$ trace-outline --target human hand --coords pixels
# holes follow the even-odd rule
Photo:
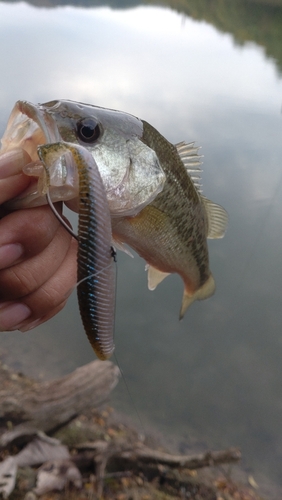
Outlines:
[[[2,204],[18,195],[27,188],[31,179],[21,173],[22,167],[30,161],[27,154],[20,150],[0,155],[0,301],[0,331],[7,331],[16,330],[27,331],[44,322],[59,312],[63,307],[77,280],[76,261],[77,243],[60,223],[47,205],[41,207],[8,212],[3,208]],[[56,208],[60,213],[61,209],[60,204],[56,204]]]

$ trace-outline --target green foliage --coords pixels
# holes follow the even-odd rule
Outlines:
[[[282,0],[181,0],[173,0],[166,2],[166,4],[191,17],[198,20],[203,20],[215,26],[218,30],[232,34],[236,43],[241,45],[247,42],[253,42],[263,47],[267,56],[275,60],[278,69],[281,74],[282,70]]]

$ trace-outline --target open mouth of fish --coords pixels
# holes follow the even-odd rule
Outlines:
[[[48,111],[48,104],[43,106],[37,105],[36,106],[26,101],[18,101],[15,105],[10,116],[6,129],[1,141],[2,145],[0,152],[3,162],[5,153],[21,150],[25,152],[27,160],[18,173],[23,172],[32,178],[27,189],[20,194],[21,195],[6,203],[6,207],[15,209],[29,207],[39,206],[46,203],[45,193],[43,188],[45,172],[44,166],[38,156],[37,149],[39,145],[58,142],[62,140],[56,122]],[[65,155],[70,157],[66,160],[64,156],[55,162],[49,170],[49,192],[53,202],[72,199],[78,195],[78,183],[75,168],[71,168],[71,155]]]
[[[59,141],[60,137],[56,124],[51,115],[42,107],[34,105],[25,101],[18,101],[15,105],[10,116],[5,133],[2,139],[2,148],[1,152],[5,152],[13,148],[21,148],[27,152],[33,162],[38,160],[37,149],[37,145]]]

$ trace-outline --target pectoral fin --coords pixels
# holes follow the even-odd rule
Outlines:
[[[122,251],[128,255],[132,258],[134,258],[134,256],[125,244],[118,240],[118,239],[114,237],[112,238],[113,244],[113,246],[117,248],[118,250]]]
[[[188,294],[185,288],[184,291],[180,312],[179,317],[180,321],[183,318],[186,311],[191,304],[196,300],[203,300],[209,297],[214,294],[215,288],[215,284],[213,276],[211,274],[208,279],[201,288],[200,288],[192,295]]]

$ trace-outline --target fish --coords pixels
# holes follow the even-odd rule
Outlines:
[[[98,358],[104,360],[110,358],[114,350],[115,285],[115,269],[112,242],[111,218],[105,190],[96,162],[90,152],[80,145],[59,142],[43,145],[36,148],[44,169],[44,175],[42,181],[42,192],[49,195],[50,171],[53,165],[64,157],[66,167],[75,169],[78,177],[79,189],[79,202],[77,270],[77,294],[80,313],[84,328],[91,345]]]
[[[194,142],[183,142],[173,145],[149,123],[125,112],[66,100],[56,100],[37,105],[18,100],[11,114],[2,141],[2,154],[14,149],[23,149],[32,161],[23,168],[23,172],[34,179],[26,191],[9,203],[11,209],[36,206],[47,202],[42,190],[43,169],[37,154],[38,145],[63,141],[70,144],[77,144],[88,150],[96,162],[104,185],[110,212],[113,242],[118,249],[126,250],[127,244],[145,260],[148,273],[148,286],[151,291],[168,275],[176,273],[183,279],[184,289],[179,316],[181,320],[189,306],[195,301],[209,298],[215,292],[215,282],[209,266],[208,238],[216,239],[224,236],[228,223],[228,215],[223,207],[211,201],[202,194],[200,180],[201,160]],[[66,168],[65,159],[61,158],[51,167],[49,192],[53,201],[62,200],[72,209],[79,213],[79,184],[76,171]]]

